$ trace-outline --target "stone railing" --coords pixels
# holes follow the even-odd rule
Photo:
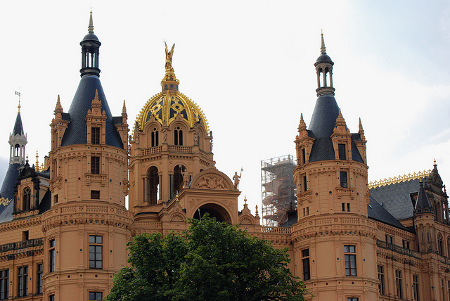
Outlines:
[[[35,239],[27,240],[13,243],[3,244],[5,245],[0,245],[0,253],[9,251],[14,250],[20,250],[26,248],[40,246],[42,246],[44,242],[42,238],[39,238]]]
[[[188,153],[192,153],[192,147],[188,146],[169,146],[168,148],[169,152]]]
[[[381,240],[377,240],[377,246],[381,248],[393,251],[397,253],[405,255],[419,259],[421,259],[420,253],[415,251],[398,246],[394,244],[389,243],[385,243],[387,242]]]

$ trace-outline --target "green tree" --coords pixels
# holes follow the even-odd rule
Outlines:
[[[182,236],[171,234],[163,237],[159,234],[145,234],[137,236],[128,245],[130,252],[129,262],[131,267],[122,269],[115,277],[113,287],[106,301],[123,300],[172,300],[176,301],[231,300],[235,301],[244,300],[253,300],[257,301],[268,300],[304,300],[303,296],[305,292],[303,283],[293,276],[287,266],[290,260],[286,250],[279,250],[272,247],[268,242],[249,235],[244,231],[234,226],[220,222],[208,217],[202,217],[202,220],[190,220],[190,227]]]

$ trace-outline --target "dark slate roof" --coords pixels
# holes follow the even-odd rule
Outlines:
[[[331,59],[328,54],[324,53],[322,53],[317,59],[315,65],[319,64],[320,63],[328,63],[332,65],[334,65],[333,61]]]
[[[51,193],[48,189],[44,196],[39,205],[39,213],[42,213],[50,209],[51,205]]]
[[[419,189],[419,179],[414,179],[412,180],[406,181],[378,187],[372,188],[369,191],[372,197],[379,203],[391,214],[398,220],[409,218],[413,216],[414,210],[413,204],[411,200],[410,193],[417,193]]]
[[[370,197],[370,202],[367,208],[369,218],[379,221],[404,230],[408,230],[393,216],[382,206],[372,197]]]
[[[22,135],[24,134],[22,122],[20,112],[18,112],[15,123],[13,131],[13,135]]]
[[[92,101],[94,99],[96,90],[98,90],[98,95],[102,105],[102,111],[105,111],[107,119],[106,120],[106,144],[112,146],[123,148],[123,143],[114,125],[113,120],[99,77],[95,75],[84,75],[81,79],[77,90],[68,112],[70,122],[65,132],[61,145],[66,146],[80,144],[84,144],[87,142],[86,123],[85,119],[87,112],[91,107]]]
[[[16,164],[10,164],[7,171],[5,176],[3,182],[0,192],[0,197],[11,199],[13,199],[14,195],[14,185],[16,184],[19,174],[19,167],[22,166],[18,163],[14,163]],[[0,205],[0,212],[1,212],[5,209],[5,205]]]
[[[11,221],[13,220],[14,200],[13,202],[12,200],[0,214],[0,223]]]
[[[309,135],[315,139],[311,152],[309,160],[313,162],[325,160],[335,160],[335,153],[332,142],[330,137],[333,133],[336,124],[336,120],[339,114],[339,108],[333,95],[320,95],[317,99],[316,103],[308,130]],[[359,162],[364,163],[360,154],[353,142],[354,134],[352,134],[352,160]]]

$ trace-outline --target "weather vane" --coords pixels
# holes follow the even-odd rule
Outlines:
[[[17,95],[19,99],[19,103],[18,108],[20,113],[21,104],[20,106],[20,99],[21,93],[17,91],[15,91],[15,95]]]

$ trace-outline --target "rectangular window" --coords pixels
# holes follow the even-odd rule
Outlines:
[[[58,202],[58,195],[56,195],[58,194],[54,195],[54,204],[57,204]]]
[[[102,257],[103,257],[102,253],[103,249],[102,242],[102,236],[93,235],[89,235],[89,268],[92,269],[102,269]]]
[[[395,272],[396,280],[396,296],[401,299],[403,298],[402,281],[402,272],[400,270],[396,270]]]
[[[28,266],[18,267],[18,297],[23,297],[28,295]]]
[[[23,231],[22,234],[22,241],[25,241],[29,240],[29,231]]]
[[[379,289],[379,294],[381,295],[385,295],[385,291],[384,270],[384,266],[380,265],[378,265],[378,275],[379,285],[378,283]]]
[[[347,301],[358,301],[358,298],[352,297],[347,297]]]
[[[339,158],[341,160],[346,160],[346,145],[344,144],[338,144],[338,148]]]
[[[41,263],[39,264],[37,264],[37,288],[36,293],[38,294],[42,294],[43,292],[43,264]]]
[[[100,127],[91,127],[91,143],[94,144],[100,144]]]
[[[306,155],[305,150],[306,149],[302,148],[302,164],[305,164],[306,162]]]
[[[49,301],[55,301],[55,295],[50,295],[49,297]]]
[[[345,203],[342,203],[342,211],[345,212]]]
[[[94,174],[100,174],[100,157],[96,156],[92,156],[91,159],[91,173]]]
[[[310,280],[310,262],[309,253],[309,249],[304,249],[306,250],[302,250],[302,256],[303,274],[303,281]]]
[[[348,184],[347,173],[346,171],[340,171],[340,186],[343,188],[348,188]]]
[[[101,300],[99,301],[103,300],[102,293],[103,292],[89,292],[89,300]]]
[[[413,275],[413,287],[414,301],[420,301],[419,292],[419,276],[417,275]],[[450,281],[449,284],[450,285]],[[450,288],[450,286],[448,287]]]
[[[355,246],[353,245],[345,245],[344,247],[345,267],[345,272],[346,276],[357,276],[356,259],[356,255]]]
[[[9,298],[9,269],[0,271],[0,300],[5,300]]]
[[[304,191],[307,191],[307,178],[305,174],[303,177]]]
[[[347,211],[350,212],[350,203],[347,203]]]
[[[55,240],[53,239],[49,241],[49,271],[50,273],[55,271]]]
[[[96,190],[91,190],[91,199],[100,199],[100,191]]]

